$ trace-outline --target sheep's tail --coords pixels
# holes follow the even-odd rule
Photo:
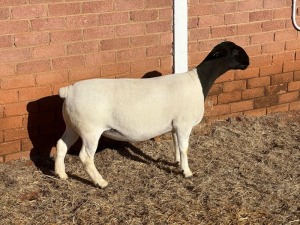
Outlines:
[[[64,99],[67,97],[68,93],[68,88],[70,87],[66,86],[68,87],[63,87],[59,89],[59,96]]]

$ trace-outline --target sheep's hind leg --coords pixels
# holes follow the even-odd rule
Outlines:
[[[172,135],[173,141],[175,152],[175,162],[179,164],[180,164],[180,154],[178,142],[177,136],[175,131],[172,131]]]
[[[193,174],[190,169],[188,163],[188,158],[187,154],[188,150],[189,140],[190,131],[185,130],[179,131],[177,129],[177,136],[180,153],[180,167],[183,171],[184,176],[187,178],[187,177],[191,177]]]
[[[79,136],[78,135],[72,128],[68,127],[66,127],[66,129],[62,137],[58,140],[57,145],[57,152],[55,162],[55,172],[60,178],[64,180],[68,178],[68,177],[65,171],[65,166],[64,159],[69,148],[75,143]]]
[[[85,169],[89,175],[96,186],[100,186],[102,188],[106,187],[108,184],[108,182],[102,178],[102,177],[96,168],[94,162],[94,156],[97,149],[98,143],[100,136],[101,135],[89,135],[88,137],[84,138],[83,139],[83,143],[82,148],[79,155],[80,159],[83,164]]]

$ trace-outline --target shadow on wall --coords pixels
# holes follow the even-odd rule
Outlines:
[[[62,115],[62,110],[63,100],[57,95],[42,98],[27,104],[28,118],[28,128],[29,138],[32,144],[32,149],[30,153],[30,158],[41,171],[45,174],[52,175],[54,168],[54,161],[52,157],[55,152],[56,143],[60,138],[65,130],[65,126]],[[102,136],[98,147],[98,151],[102,150],[109,147],[110,148],[119,149],[122,143],[110,140]],[[78,154],[80,150],[81,146],[81,140],[79,139],[71,148],[68,152],[68,154]],[[148,78],[162,76],[160,72],[156,71],[152,71],[145,74],[142,78]]]

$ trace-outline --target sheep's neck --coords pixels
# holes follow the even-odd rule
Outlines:
[[[203,90],[204,98],[206,98],[208,93],[216,79],[229,70],[223,64],[223,60],[221,59],[218,59],[214,60],[204,61],[201,63],[196,67],[198,76]]]

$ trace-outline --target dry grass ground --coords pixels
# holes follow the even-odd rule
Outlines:
[[[292,225],[300,223],[300,114],[291,114],[275,115],[258,118],[237,118],[217,122],[197,128],[191,135],[189,157],[190,166],[194,173],[194,178],[184,179],[174,162],[172,141],[164,139],[159,142],[150,141],[132,144],[124,144],[104,149],[96,154],[95,163],[100,172],[109,182],[109,186],[104,190],[96,188],[85,173],[77,156],[69,154],[66,158],[66,166],[70,179],[64,182],[53,175],[53,159],[37,160],[38,167],[29,161],[19,161],[0,165],[0,212],[1,224],[287,224]]]

